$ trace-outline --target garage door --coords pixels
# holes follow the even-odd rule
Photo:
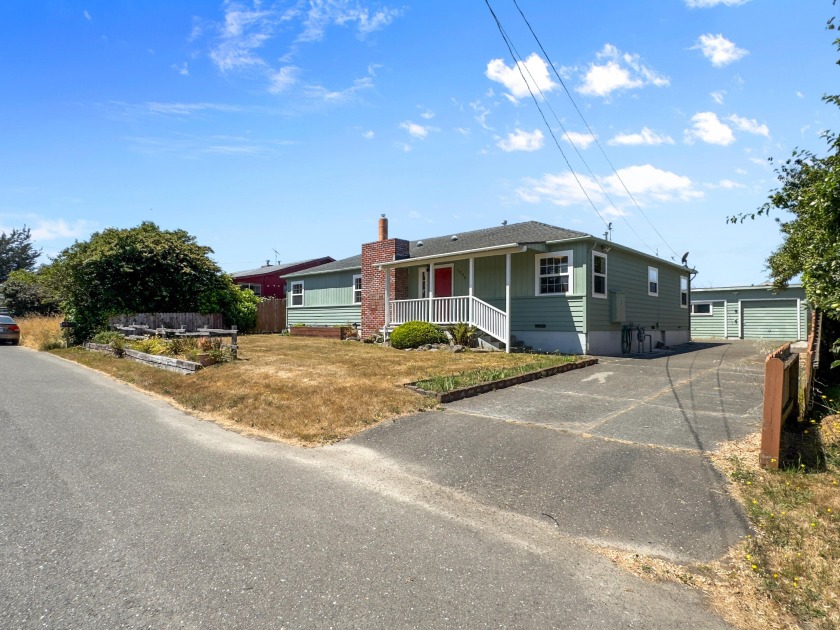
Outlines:
[[[743,339],[751,339],[799,340],[797,317],[797,300],[790,300],[780,299],[776,300],[748,301],[742,302],[743,312]]]

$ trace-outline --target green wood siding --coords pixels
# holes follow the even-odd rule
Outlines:
[[[291,326],[295,324],[301,324],[317,326],[334,326],[343,325],[349,323],[361,323],[361,310],[359,305],[355,306],[303,307],[287,308],[287,326]]]
[[[304,294],[303,307],[353,305],[353,276],[362,273],[358,270],[351,270],[332,273],[327,273],[291,279],[288,280],[289,305],[291,301],[291,287],[293,283],[304,281]],[[298,308],[290,305],[288,310],[294,310]]]
[[[621,330],[622,324],[611,322],[610,303],[610,292],[624,293],[626,302],[625,323],[639,325],[647,329],[678,330],[689,330],[689,309],[681,307],[680,292],[680,277],[688,277],[689,271],[675,268],[669,264],[619,249],[614,247],[607,255],[607,299],[591,297],[592,278],[586,277],[588,331],[600,331]],[[648,267],[656,267],[658,271],[658,296],[648,296]],[[591,252],[585,257],[586,271],[591,271]]]
[[[720,301],[718,302],[712,302],[712,315],[692,315],[691,320],[691,332],[692,338],[724,338],[726,331],[725,327],[726,309],[726,301]]]
[[[726,300],[726,313],[729,338],[738,338],[755,339],[778,339],[787,340],[806,339],[810,322],[810,314],[802,287],[790,287],[778,293],[773,293],[768,285],[761,286],[706,289],[695,290],[690,297],[693,302]],[[799,332],[797,335],[797,298],[799,302]],[[692,331],[697,322],[693,320]]]
[[[795,300],[782,300],[742,301],[743,333],[743,339],[759,339],[798,340],[796,304]]]
[[[536,332],[583,332],[585,319],[585,300],[583,296],[529,296],[525,297],[512,298],[511,307],[513,314],[511,325],[512,330],[532,330]],[[504,310],[505,306],[504,299],[486,300],[494,307]]]

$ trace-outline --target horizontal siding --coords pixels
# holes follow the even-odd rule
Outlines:
[[[800,337],[797,328],[797,315],[794,300],[767,300],[767,301],[743,302],[743,338],[750,339],[796,340]]]
[[[737,301],[735,302],[727,302],[726,309],[727,324],[728,328],[727,333],[727,338],[740,338],[740,324],[739,305]]]
[[[332,273],[320,274],[297,279],[290,279],[287,289],[289,293],[288,298],[291,302],[292,283],[304,281],[304,307],[353,305],[353,276],[361,273],[357,271],[343,271]],[[300,307],[289,307],[293,310]]]
[[[641,326],[650,329],[655,327],[664,330],[688,330],[690,324],[689,309],[681,307],[680,292],[680,276],[688,277],[688,271],[683,272],[662,261],[662,264],[621,250],[613,249],[607,256],[607,291],[624,293],[626,302],[625,323]],[[589,331],[621,330],[622,324],[611,322],[610,305],[610,298],[606,299],[587,297]],[[659,278],[658,296],[648,296],[648,266],[657,267]],[[587,259],[587,269],[591,269],[591,262]],[[591,278],[587,283],[591,288]]]
[[[712,302],[712,316],[698,315],[692,315],[691,320],[691,334],[692,338],[724,338],[725,334],[725,323],[726,313],[725,302]]]
[[[291,326],[297,324],[301,324],[317,326],[331,326],[344,325],[350,323],[360,323],[361,319],[361,308],[357,305],[352,306],[310,307],[303,307],[287,308],[287,326]]]
[[[546,296],[530,296],[511,299],[511,307],[513,314],[511,324],[512,330],[528,330],[552,332],[579,332],[583,331],[585,316],[584,311],[585,301],[583,297]],[[487,301],[500,310],[504,310],[505,304],[504,299],[496,299]]]

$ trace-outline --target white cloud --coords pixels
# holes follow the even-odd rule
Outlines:
[[[248,67],[268,65],[254,52],[262,47],[273,35],[278,25],[277,17],[273,12],[266,10],[249,10],[236,3],[229,3],[226,8],[224,24],[220,28],[220,40],[217,45],[210,53],[211,58],[218,68],[223,73]]]
[[[685,140],[690,143],[697,139],[709,144],[715,144],[723,146],[728,146],[734,142],[735,138],[731,128],[727,125],[719,120],[716,114],[712,112],[702,112],[694,115],[691,120],[694,124],[692,129],[685,131]]]
[[[36,243],[44,241],[63,239],[75,239],[88,234],[92,232],[95,227],[95,223],[84,220],[79,220],[69,223],[63,219],[39,219],[31,226],[31,237]]]
[[[713,66],[718,67],[723,67],[740,59],[749,54],[746,50],[739,48],[732,42],[728,40],[722,35],[703,34],[699,38],[696,45],[692,47],[692,50],[700,50],[705,57],[710,60]]]
[[[798,91],[795,93],[798,98],[802,99],[804,98],[804,94],[800,91]]]
[[[766,137],[770,135],[768,126],[765,124],[760,124],[754,119],[743,118],[733,114],[727,118],[735,125],[736,129],[749,133]]]
[[[502,139],[497,142],[497,146],[506,152],[521,151],[532,152],[542,148],[544,141],[544,137],[542,131],[536,128],[532,133],[518,129],[513,133],[509,133],[506,139]]]
[[[597,136],[593,136],[592,134],[569,131],[562,136],[563,139],[574,146],[585,150],[596,140]]]
[[[690,178],[659,169],[649,164],[621,168],[616,174],[596,179],[580,174],[576,177],[572,173],[546,174],[541,179],[527,178],[522,180],[522,186],[516,190],[517,196],[526,203],[538,203],[544,201],[563,207],[582,204],[588,204],[587,195],[597,207],[607,202],[604,191],[615,201],[628,200],[624,184],[639,203],[689,201],[704,197],[703,192],[696,189]],[[627,213],[623,207],[598,208],[604,215],[619,216]]]
[[[674,140],[670,136],[658,134],[645,126],[640,132],[628,134],[618,134],[607,142],[613,146],[628,146],[649,145],[674,144]]]
[[[275,94],[281,93],[297,83],[298,79],[299,68],[292,66],[284,66],[278,71],[270,76],[269,92]]]
[[[90,14],[87,10],[83,10],[83,17],[88,21],[92,21],[92,18]]]
[[[722,179],[716,184],[710,184],[709,187],[712,188],[718,188],[727,190],[742,189],[746,188],[746,186],[732,180],[726,179]]]
[[[455,130],[460,134],[465,137],[467,137],[470,135],[471,131],[469,128],[459,127],[455,128]]]
[[[143,106],[147,109],[148,113],[162,115],[191,115],[197,112],[206,111],[237,112],[242,111],[241,107],[231,105],[208,103],[171,103],[149,102]]]
[[[189,71],[187,62],[185,62],[180,66],[174,64],[170,67],[174,70],[179,74],[183,76],[189,76]]]
[[[311,0],[303,21],[303,32],[298,36],[298,41],[317,41],[323,39],[326,29],[331,25],[344,26],[351,24],[356,24],[358,37],[362,39],[371,33],[387,26],[403,13],[403,9],[383,8],[374,10],[363,6],[355,0]]]
[[[747,3],[750,0],[685,0],[686,6],[690,8],[708,8],[716,6],[720,4],[727,6],[736,6]]]
[[[659,169],[649,164],[621,168],[616,173],[605,178],[606,187],[618,195],[623,191],[622,181],[637,200],[641,203],[646,199],[660,202],[675,201],[687,201],[703,197],[703,193],[695,189],[690,178]]]
[[[718,104],[723,104],[726,91],[720,90],[722,91],[716,91],[711,93],[710,95],[714,101]]]
[[[669,79],[641,63],[639,55],[627,53],[622,53],[614,46],[606,43],[603,49],[596,56],[601,63],[595,62],[590,64],[583,78],[582,84],[575,89],[580,93],[587,96],[598,96],[608,98],[614,91],[636,89],[649,85],[660,87],[670,85]]]
[[[319,100],[328,103],[340,103],[350,99],[360,92],[371,88],[375,85],[370,77],[362,77],[354,81],[352,85],[341,90],[331,90],[325,87],[318,85],[308,85],[303,88],[302,94],[310,99]]]
[[[420,114],[421,117],[427,120],[434,118],[435,114],[435,113],[430,110],[426,110]]]
[[[560,86],[553,82],[549,74],[547,65],[537,53],[533,53],[523,62],[518,62],[509,68],[502,59],[495,59],[488,62],[485,74],[490,80],[498,82],[504,85],[514,99],[520,99],[529,96],[529,85],[534,94],[538,96],[540,91],[546,93]],[[523,78],[523,74],[528,83]]]
[[[362,133],[362,137],[367,140],[372,140],[375,136],[375,132],[372,130],[367,130]]]
[[[412,137],[420,139],[425,139],[434,128],[422,125],[409,121],[405,121],[400,123],[399,127],[407,131]]]

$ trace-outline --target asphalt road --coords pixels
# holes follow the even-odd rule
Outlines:
[[[370,448],[356,444],[306,450],[246,438],[183,414],[163,403],[78,366],[22,348],[0,347],[0,616],[1,628],[549,628],[726,628],[704,605],[696,593],[682,587],[649,583],[630,576],[542,519],[504,508],[487,499],[435,481]]]

